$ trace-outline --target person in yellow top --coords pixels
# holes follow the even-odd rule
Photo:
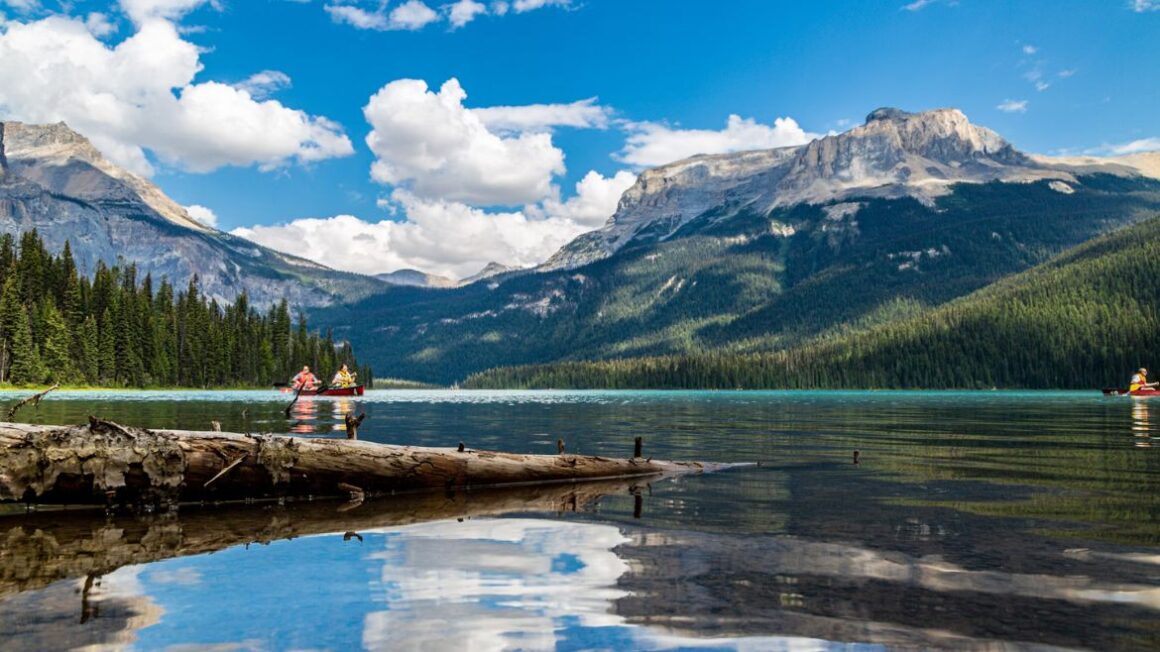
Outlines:
[[[1160,382],[1147,382],[1147,370],[1144,368],[1140,368],[1132,377],[1129,384],[1129,391],[1136,391],[1145,388],[1154,388],[1160,385]]]
[[[331,386],[341,388],[346,388],[355,386],[355,381],[357,374],[349,371],[347,365],[343,364],[339,370],[335,374],[331,382]]]

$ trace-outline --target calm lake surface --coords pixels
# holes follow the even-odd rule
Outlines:
[[[367,412],[359,438],[389,443],[553,453],[562,437],[570,452],[628,457],[635,436],[643,436],[646,457],[759,463],[718,473],[669,480],[381,499],[353,508],[333,502],[182,508],[180,514],[127,517],[52,512],[0,516],[0,650],[106,649],[323,650],[534,650],[723,649],[756,650],[1155,650],[1160,649],[1160,399],[1104,398],[1097,393],[931,392],[585,392],[375,391],[359,399],[303,398],[285,418],[286,396],[270,391],[246,392],[58,392],[18,416],[36,423],[80,423],[89,415],[140,426],[207,430],[214,419],[226,430],[340,438],[344,413]],[[30,392],[0,392],[0,407]]]

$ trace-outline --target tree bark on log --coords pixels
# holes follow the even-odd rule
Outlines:
[[[35,503],[118,505],[143,507],[172,505],[183,502],[248,500],[293,497],[327,497],[353,494],[352,486],[368,497],[398,492],[442,490],[451,491],[483,487],[554,483],[699,472],[723,468],[728,465],[571,455],[525,455],[509,453],[387,445],[355,440],[320,439],[213,432],[148,430],[93,419],[85,426],[58,426],[0,423],[0,500]]]

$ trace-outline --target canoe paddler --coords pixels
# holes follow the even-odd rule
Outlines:
[[[1132,377],[1129,384],[1129,391],[1136,391],[1145,388],[1154,388],[1160,385],[1160,382],[1147,382],[1147,370],[1144,368],[1140,368]]]
[[[317,389],[320,383],[316,376],[312,373],[309,367],[304,365],[301,371],[291,379],[291,387],[295,390],[304,390],[309,391]]]
[[[350,372],[346,364],[343,364],[339,370],[335,374],[331,382],[332,387],[347,388],[355,386],[355,378],[357,374]]]

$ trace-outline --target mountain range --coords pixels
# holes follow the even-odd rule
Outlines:
[[[447,383],[491,367],[560,361],[717,352],[724,354],[779,351],[911,318],[1047,261],[1063,250],[1160,212],[1160,154],[1059,158],[1028,155],[953,108],[914,113],[888,108],[871,112],[863,125],[795,147],[694,157],[641,173],[605,226],[576,238],[536,269],[516,270],[494,263],[474,277],[459,282],[408,269],[372,277],[341,272],[260,246],[201,224],[152,184],[107,162],[88,141],[65,126],[0,123],[0,233],[36,229],[51,249],[70,241],[79,269],[91,273],[98,263],[125,262],[180,285],[197,275],[202,293],[228,301],[244,290],[259,307],[285,299],[309,310],[313,325],[335,328],[381,375]]]
[[[357,303],[319,311],[315,318],[335,328],[388,375],[448,383],[489,367],[567,360],[600,359],[712,351],[724,353],[772,351],[799,346],[812,340],[916,315],[1044,262],[1065,249],[1160,212],[1160,155],[1061,159],[1024,154],[991,130],[973,124],[958,110],[942,109],[918,113],[879,108],[861,126],[796,147],[696,157],[642,173],[605,227],[573,240],[538,269],[449,290],[392,289]]]

